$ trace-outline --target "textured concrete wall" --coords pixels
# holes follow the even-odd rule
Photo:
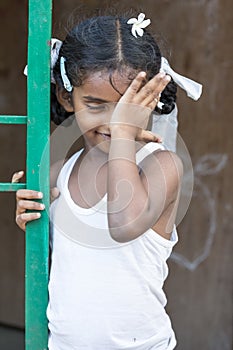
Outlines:
[[[178,339],[178,349],[230,350],[232,346],[232,263],[231,255],[232,245],[232,214],[233,196],[231,183],[233,176],[232,164],[233,130],[231,101],[232,71],[233,67],[232,54],[233,32],[232,34],[233,6],[231,0],[146,0],[134,2],[130,0],[126,3],[130,6],[140,6],[151,19],[154,32],[162,34],[164,51],[166,55],[170,54],[170,61],[176,70],[203,83],[204,91],[201,100],[197,103],[187,98],[181,90],[178,95],[180,133],[190,153],[195,173],[195,189],[189,210],[179,227],[180,242],[175,249],[176,254],[170,261],[170,275],[165,286],[168,296],[168,310],[171,315]],[[0,53],[0,114],[10,113],[26,114],[26,82],[21,72],[26,61],[26,37],[27,31],[26,20],[27,14],[26,1],[1,0],[0,7],[1,48]],[[16,227],[13,221],[14,213],[14,196],[10,194],[0,194],[1,219],[0,238],[0,265],[1,271],[0,322],[23,326],[23,280],[24,236]],[[1,156],[0,181],[7,181],[14,170],[25,168],[25,131],[23,127],[0,126],[0,152]],[[54,0],[54,34],[62,36],[62,25],[70,12],[74,10],[79,2],[72,0]],[[102,6],[103,2],[93,0],[84,2],[93,8]]]

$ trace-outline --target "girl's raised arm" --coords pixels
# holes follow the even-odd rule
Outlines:
[[[136,156],[135,141],[144,128],[142,124],[147,123],[147,119],[158,101],[157,98],[170,80],[170,77],[162,73],[157,75],[141,88],[145,74],[141,72],[136,77],[119,102],[113,114],[111,124],[111,143],[109,155],[108,176],[108,216],[110,232],[113,238],[120,242],[128,241],[138,237],[148,229],[151,228],[171,204],[175,202],[179,192],[180,181],[182,173],[182,165],[177,156],[171,152],[163,151],[147,157],[144,169],[144,178],[139,174],[136,162]]]

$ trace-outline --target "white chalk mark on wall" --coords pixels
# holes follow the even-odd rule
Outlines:
[[[208,212],[209,216],[209,225],[207,237],[201,253],[197,258],[191,261],[187,258],[181,254],[175,252],[171,254],[171,259],[180,265],[181,265],[191,271],[195,270],[210,254],[216,232],[217,224],[217,213],[215,200],[213,195],[207,184],[203,182],[203,177],[210,175],[214,175],[221,171],[225,167],[227,163],[228,157],[226,154],[207,154],[200,158],[194,168],[195,183],[199,189],[199,191],[194,193],[194,195],[198,195],[200,192],[205,199]]]

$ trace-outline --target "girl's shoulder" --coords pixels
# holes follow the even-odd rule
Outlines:
[[[179,156],[175,153],[171,151],[167,150],[156,150],[144,158],[140,164],[142,180],[145,184],[151,188],[159,186],[166,186],[166,193],[168,202],[173,202],[177,197],[177,193],[179,192],[182,180],[183,174],[183,165],[181,160]]]
[[[149,143],[145,145],[138,151],[136,156],[138,164],[145,169],[145,168],[149,170],[150,168],[153,169],[159,165],[160,168],[164,170],[169,169],[171,170],[172,168],[177,169],[180,174],[182,174],[183,170],[183,165],[181,160],[179,156],[175,153],[173,151],[167,150],[164,148],[163,144],[150,142]]]
[[[82,149],[70,155],[71,156],[64,159],[59,160],[52,164],[50,168],[50,180],[51,188],[55,187],[56,186],[58,177],[61,172],[61,170],[66,168],[66,169],[70,167],[72,168],[77,159],[81,153],[82,151]]]
[[[65,163],[70,159],[68,158],[60,160],[59,160],[52,164],[50,168],[50,186],[51,188],[56,187],[57,179],[60,172]]]
[[[145,171],[146,169],[148,173],[153,175],[159,171],[161,172],[162,171],[165,176],[174,176],[180,178],[182,177],[183,173],[183,164],[181,159],[177,154],[172,151],[168,150],[164,150],[158,149],[149,154],[140,162],[140,167]]]

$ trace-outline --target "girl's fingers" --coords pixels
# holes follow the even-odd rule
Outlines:
[[[145,130],[142,129],[140,133],[140,134],[137,135],[137,139],[135,140],[140,141],[142,141],[148,143],[148,142],[152,142],[161,143],[163,141],[161,136],[157,134],[152,133],[151,131]]]
[[[12,183],[18,183],[20,179],[24,176],[24,171],[21,171],[14,173],[11,180]]]
[[[40,218],[41,214],[37,212],[33,212],[27,213],[26,210],[30,210],[41,211],[45,209],[44,204],[31,200],[36,199],[42,199],[43,195],[41,192],[32,190],[25,189],[21,189],[16,192],[16,222],[19,227],[24,231],[27,223],[27,222],[35,220]],[[17,183],[24,175],[24,171],[20,171],[13,174],[12,179],[12,183]],[[59,196],[59,192],[58,188],[52,188],[50,192],[51,197],[51,201],[55,200]]]
[[[21,189],[16,192],[16,196],[17,200],[24,199],[41,199],[43,198],[43,194],[40,192],[32,190],[25,189]]]
[[[26,213],[26,210],[44,210],[45,208],[44,204],[37,202],[29,200],[32,199],[40,199],[44,196],[43,195],[42,193],[37,191],[24,189],[21,189],[16,192],[16,218],[15,220],[17,224],[21,229],[25,231],[25,227],[27,222],[41,218],[41,214],[37,212]]]
[[[16,192],[16,217],[15,219],[16,223],[21,229],[25,231],[25,229],[27,222],[35,220],[40,218],[41,217],[41,213],[37,212],[33,212],[27,213],[26,210],[33,210],[40,211],[45,209],[45,208],[44,204],[34,201],[30,201],[33,199],[41,199],[43,198],[43,194],[41,192],[32,190],[25,189],[21,189]],[[24,171],[20,171],[15,173],[14,173],[12,177],[12,183],[17,183],[24,175]]]
[[[16,192],[16,197],[18,201],[22,199],[41,199],[43,198],[43,194],[42,193],[37,191],[24,189],[21,189]],[[50,190],[50,195],[51,201],[55,200],[59,195],[60,193],[58,188],[56,187],[55,187]],[[34,201],[33,203],[35,203]],[[28,207],[27,209],[29,209]]]
[[[154,103],[158,102],[161,93],[165,88],[170,81],[171,79],[172,78],[168,75],[163,74],[165,73],[159,73],[152,79],[138,92],[137,96],[137,100],[136,102],[141,104],[143,106],[147,106],[152,103]]]
[[[137,94],[146,78],[146,73],[144,72],[140,72],[132,82],[126,91],[121,99],[122,102],[129,102],[127,103],[133,102],[132,100],[134,99],[136,94]]]
[[[40,218],[41,216],[41,214],[39,213],[23,213],[16,216],[16,222],[19,227],[23,230],[25,231],[25,229],[26,223]]]
[[[37,202],[31,201],[20,199],[17,203],[16,215],[24,213],[27,210],[44,210],[45,208],[44,204]]]
[[[170,82],[171,78],[170,76],[163,73],[158,73],[155,77],[150,80],[143,86],[142,86],[145,81],[146,76],[146,72],[140,72],[132,82],[121,99],[122,102],[137,104],[150,108],[154,108],[158,102],[161,92],[165,89],[166,85]]]

